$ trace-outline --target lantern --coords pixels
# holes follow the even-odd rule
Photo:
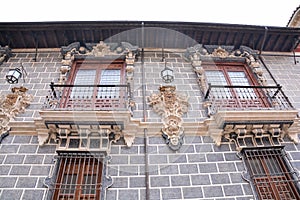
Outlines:
[[[18,83],[19,78],[23,77],[22,76],[22,73],[20,69],[18,68],[14,68],[16,69],[10,69],[6,76],[6,78],[7,82],[11,84],[15,84]]]

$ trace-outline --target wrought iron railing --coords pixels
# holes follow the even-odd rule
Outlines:
[[[51,83],[50,86],[49,94],[46,98],[44,109],[49,110],[126,110],[128,106],[128,102],[131,98],[130,85],[67,85],[69,84],[64,85]]]
[[[282,90],[282,86],[279,85],[275,86],[236,86],[214,85],[209,85],[205,96],[206,106],[208,104],[209,114],[213,114],[220,110],[261,110],[266,109],[273,110],[271,109],[280,110],[289,110],[293,108],[292,104]]]

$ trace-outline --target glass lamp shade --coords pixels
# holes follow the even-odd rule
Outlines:
[[[174,80],[173,71],[173,70],[167,67],[165,67],[165,69],[161,71],[161,76],[164,82],[169,83],[173,81]]]
[[[7,75],[6,74],[6,79],[8,83],[13,84],[18,83],[18,79],[21,78],[22,74],[20,69],[18,68],[14,68],[16,69],[10,69]]]

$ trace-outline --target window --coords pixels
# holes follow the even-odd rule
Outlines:
[[[77,61],[71,71],[68,82],[64,87],[65,87],[61,101],[61,107],[65,108],[74,109],[109,109],[116,108],[125,107],[125,99],[127,96],[128,86],[123,84],[124,82],[124,61],[120,60],[121,61],[115,61],[112,63],[101,63],[94,61]]]
[[[210,95],[210,99],[217,101],[215,103],[220,106],[228,108],[231,107],[236,108],[259,107],[264,107],[268,106],[268,102],[267,102],[263,92],[252,73],[245,65],[241,64],[220,64],[212,66],[204,66],[206,79],[208,84],[210,85],[209,91]]]
[[[299,187],[298,182],[299,181],[294,170],[292,168],[282,147],[270,148],[257,148],[253,149],[249,148],[242,150],[243,158],[252,182],[256,192],[259,199],[264,200],[268,199],[285,200],[300,199]]]
[[[76,199],[85,199],[96,200],[100,199],[101,194],[102,178],[103,159],[100,154],[92,153],[94,154],[81,153],[59,152],[59,166],[55,184],[54,193],[52,198],[53,200]]]

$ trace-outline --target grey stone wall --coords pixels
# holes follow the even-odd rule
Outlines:
[[[248,200],[253,198],[252,191],[248,182],[244,180],[241,176],[245,169],[241,159],[236,154],[235,146],[225,142],[218,148],[208,136],[185,136],[183,146],[176,152],[169,149],[161,135],[147,137],[147,144],[148,156],[145,156],[145,149],[144,138],[140,136],[136,138],[133,147],[127,147],[122,139],[111,147],[111,160],[108,166],[108,174],[113,178],[113,184],[107,191],[107,199],[117,199],[124,200],[131,199],[144,200],[146,196],[146,158],[148,160],[150,199],[217,199]],[[48,190],[43,184],[44,179],[48,176],[54,164],[52,160],[55,153],[55,145],[51,144],[43,146],[38,146],[37,136],[22,136],[10,135],[4,139],[0,145],[0,199],[45,199]],[[34,117],[38,117],[38,112],[41,108],[49,89],[49,83],[52,81],[56,82],[59,76],[59,69],[61,65],[61,56],[59,52],[38,52],[37,61],[33,63],[34,53],[22,53],[13,53],[11,58],[0,66],[0,95],[7,94],[12,87],[22,85],[30,89],[29,92],[34,95],[34,100],[24,113],[18,116],[15,120],[24,121],[32,121]],[[174,70],[175,80],[172,84],[176,85],[178,91],[188,95],[190,106],[188,113],[183,116],[183,121],[201,121],[206,117],[202,107],[202,95],[191,65],[187,62],[177,53],[166,53],[165,56],[170,66]],[[160,52],[146,52],[144,64],[146,75],[144,84],[141,79],[141,59],[136,60],[134,79],[134,99],[137,105],[133,118],[143,119],[143,105],[141,87],[145,84],[147,97],[154,93],[158,93],[159,86],[164,85],[160,77],[160,72],[165,65],[161,62],[162,56]],[[274,56],[263,56],[264,61],[295,107],[300,111],[300,64],[294,65],[294,57]],[[18,67],[18,62],[22,62],[28,74],[24,84],[22,79],[18,85],[10,85],[6,83],[5,76],[9,68]],[[285,137],[285,148],[294,167],[300,170],[300,146],[292,143]],[[160,117],[146,104],[148,122],[161,122]],[[267,79],[272,83],[271,77],[266,74]]]
[[[291,102],[296,109],[300,110],[300,63],[298,62],[296,64],[293,56],[281,56],[277,55],[279,56],[262,56],[263,59],[265,63],[273,75],[275,79],[278,83],[279,84],[283,86],[283,90],[284,92]],[[300,61],[300,58],[296,58],[296,62],[297,61]],[[270,78],[269,76],[269,81],[271,82]]]
[[[3,139],[0,145],[0,200],[15,200],[24,199],[22,200],[43,199],[46,197],[47,189],[43,184],[44,180],[49,174],[50,170],[53,166],[53,157],[55,153],[56,145],[52,145],[38,146],[37,136],[17,136],[11,135]]]
[[[159,199],[248,199],[252,199],[252,193],[249,183],[242,179],[241,173],[245,170],[243,164],[236,154],[235,147],[230,144],[224,144],[219,147],[215,146],[213,142],[209,137],[191,136],[186,136],[184,140],[184,144],[180,150],[176,152],[172,151],[166,146],[163,138],[159,137],[148,137],[148,145],[149,177],[150,199],[154,200]],[[108,199],[145,199],[145,169],[144,142],[143,138],[138,138],[136,143],[133,147],[129,149],[122,144],[114,145],[111,152],[112,158],[109,168],[109,174],[113,176],[114,185],[107,191]]]
[[[39,110],[41,109],[50,88],[49,86],[52,81],[57,82],[59,75],[59,71],[61,64],[61,60],[62,58],[59,51],[51,51],[47,52],[41,52],[37,54],[36,61],[32,60],[35,58],[35,53],[25,53],[27,52],[15,53],[13,52],[8,62],[4,62],[0,67],[0,95],[4,95],[11,92],[11,88],[23,86],[29,89],[28,93],[33,95],[34,99],[24,113],[19,115],[14,119],[17,121],[33,121],[33,118],[39,117]],[[27,73],[27,76],[25,76],[25,83],[22,77],[17,84],[11,84],[11,85],[6,82],[5,77],[9,69],[19,68],[21,69],[20,63],[22,63]]]
[[[151,96],[152,93],[159,94],[159,87],[165,85],[176,85],[176,93],[181,94],[188,96],[189,100],[189,110],[183,117],[183,122],[192,122],[201,121],[205,118],[204,111],[202,107],[203,98],[198,84],[195,72],[194,72],[191,64],[185,60],[182,53],[170,52],[163,54],[167,62],[167,66],[172,69],[175,77],[173,82],[169,84],[163,82],[160,74],[163,69],[165,65],[162,61],[162,56],[163,56],[161,52],[149,52],[145,51],[144,62],[145,80],[143,84],[142,77],[142,68],[141,57],[135,62],[134,81],[134,99],[137,104],[137,108],[134,112],[134,118],[138,118],[142,120],[143,112],[142,89],[144,84],[146,91],[146,102],[147,118],[147,122],[161,122],[161,118],[155,113],[153,111],[148,105],[147,97]]]

